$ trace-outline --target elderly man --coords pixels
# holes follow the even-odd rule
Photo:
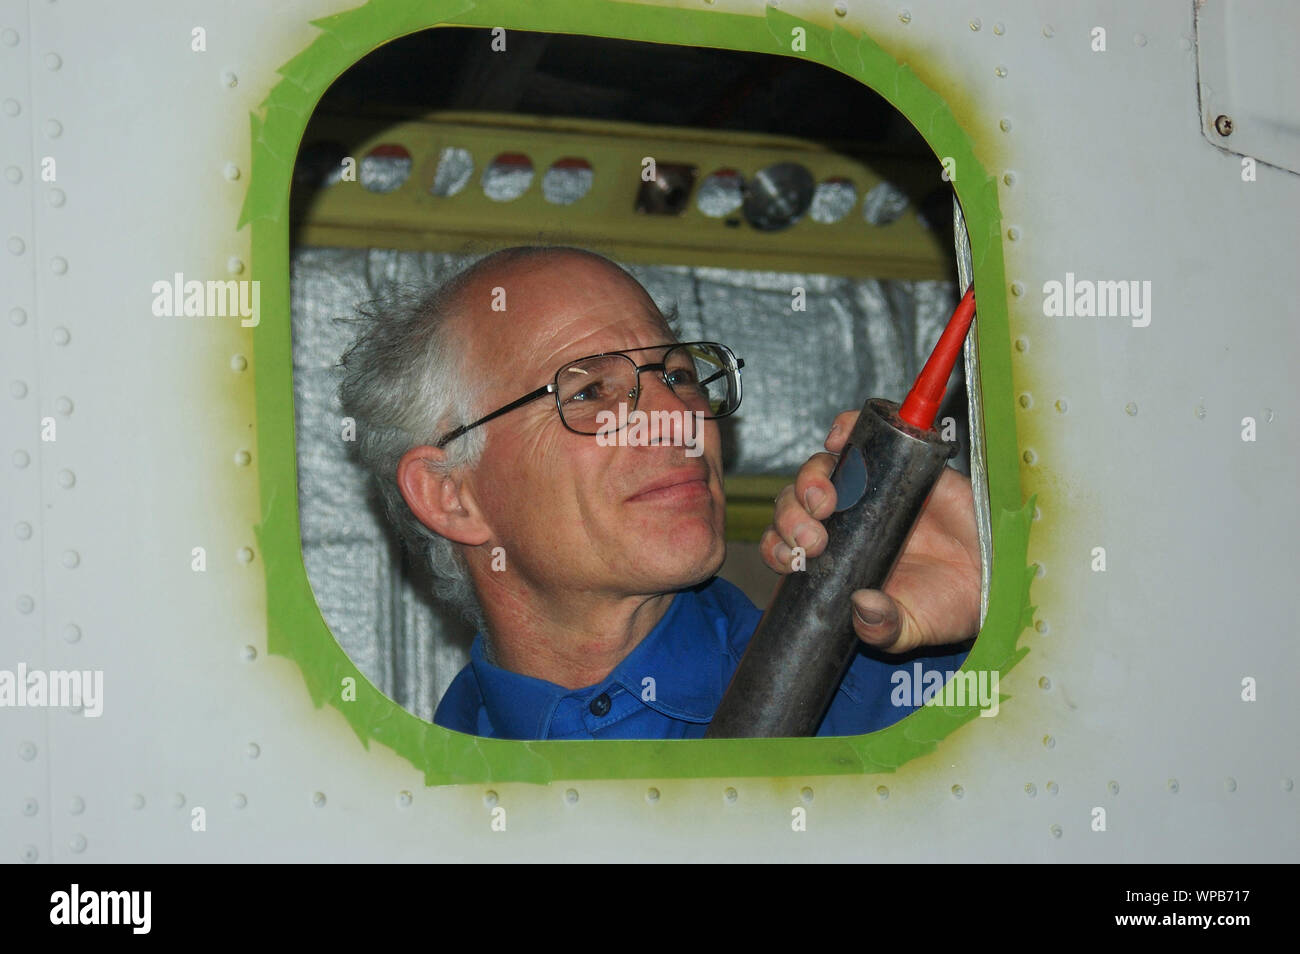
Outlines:
[[[479,625],[468,666],[456,677],[436,711],[435,723],[455,731],[505,738],[701,738],[762,613],[735,586],[715,576],[724,561],[724,497],[718,417],[735,411],[738,361],[723,347],[680,348],[668,321],[636,280],[604,257],[574,248],[520,247],[489,254],[413,307],[375,322],[344,357],[343,407],[358,420],[361,453],[381,484],[389,512],[409,542],[427,552],[442,594]],[[933,493],[886,590],[853,593],[855,629],[865,645],[893,654],[964,640],[978,627],[980,563],[970,484],[948,468]],[[762,559],[777,573],[790,573],[794,546],[815,558],[825,547],[824,520],[836,506],[829,474],[858,412],[838,416],[824,445],[777,498],[774,520],[761,539]],[[859,652],[820,727],[819,735],[859,734],[890,724],[906,715],[913,699],[891,692],[891,674],[914,665]],[[618,405],[674,423],[668,432],[630,435],[596,416]],[[955,672],[965,656],[960,653],[923,659],[924,668]]]

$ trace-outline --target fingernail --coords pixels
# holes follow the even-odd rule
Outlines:
[[[867,625],[877,625],[883,621],[884,617],[882,613],[874,610],[862,611],[855,605],[853,611],[856,617],[862,622]]]
[[[814,513],[819,505],[825,498],[825,493],[820,489],[816,487],[810,487],[805,494],[805,506],[809,513]]]
[[[816,527],[811,524],[805,523],[798,526],[795,530],[794,535],[797,543],[806,550],[810,549],[819,539],[819,534]]]
[[[829,441],[832,436],[839,430],[839,424],[835,422],[829,432],[826,440]]]
[[[781,540],[774,546],[774,555],[778,562],[783,563],[788,563],[793,553],[792,549]]]

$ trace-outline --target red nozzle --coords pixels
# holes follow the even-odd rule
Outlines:
[[[948,381],[959,354],[973,318],[975,305],[972,285],[966,292],[900,409],[899,416],[904,422],[923,430],[930,430],[944,397]]]

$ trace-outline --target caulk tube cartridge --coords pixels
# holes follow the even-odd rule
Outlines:
[[[874,397],[866,402],[830,479],[836,491],[836,509],[823,523],[829,537],[822,555],[806,560],[806,569],[783,576],[770,606],[761,619],[707,731],[705,738],[806,737],[815,734],[861,642],[852,626],[850,594],[861,589],[880,589],[889,577],[927,500],[957,445],[941,440],[934,429],[921,429],[899,418],[899,404]]]

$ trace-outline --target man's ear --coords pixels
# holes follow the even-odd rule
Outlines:
[[[472,495],[457,472],[445,473],[434,467],[445,459],[445,451],[432,446],[420,446],[407,451],[400,460],[397,469],[397,484],[404,499],[411,510],[425,526],[447,539],[469,546],[480,546],[491,538],[491,533]]]

